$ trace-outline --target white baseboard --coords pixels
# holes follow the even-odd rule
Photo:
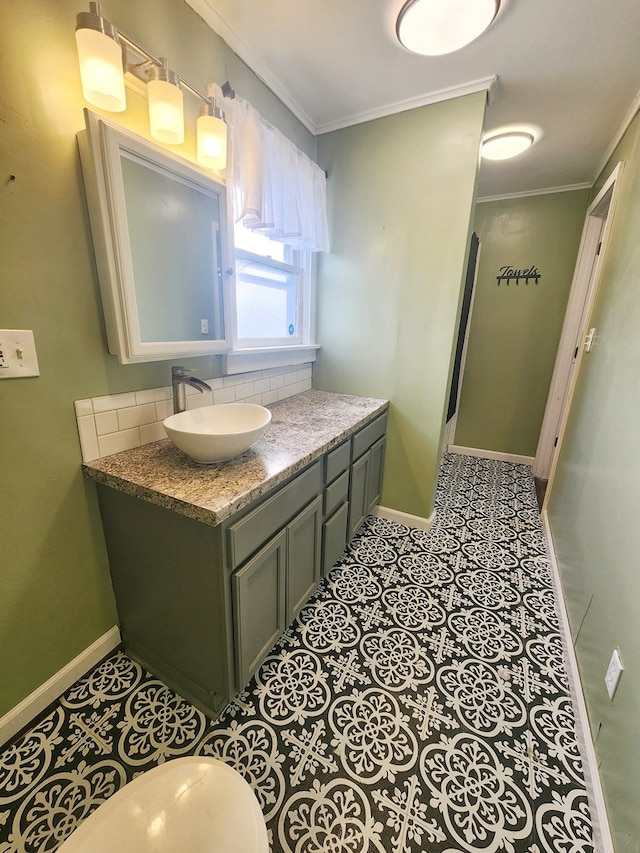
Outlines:
[[[546,537],[552,576],[558,607],[558,613],[565,654],[568,666],[568,673],[572,698],[576,715],[576,721],[581,753],[585,760],[585,778],[594,832],[594,847],[597,853],[615,853],[609,826],[604,797],[601,785],[595,751],[574,647],[572,640],[568,615],[564,598],[554,544],[546,510],[543,510],[541,517]]]
[[[373,512],[373,515],[411,527],[423,530],[428,531],[431,525],[432,517],[427,518],[413,515],[381,506],[376,506]]]
[[[4,744],[34,719],[80,678],[95,666],[99,661],[120,644],[121,640],[120,632],[118,626],[114,626],[72,660],[17,705],[0,718],[0,745]]]
[[[505,453],[497,451],[487,450],[465,447],[454,445],[449,445],[447,449],[448,452],[456,454],[489,459],[533,466],[536,457]]]

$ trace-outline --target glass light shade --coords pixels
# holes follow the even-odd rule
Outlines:
[[[180,144],[184,142],[185,134],[184,129],[183,96],[180,87],[168,81],[157,79],[150,79],[147,86],[149,111],[150,133],[154,139],[169,144]]]
[[[500,0],[409,0],[402,9],[399,15],[396,28],[398,39],[408,50],[425,55],[441,55],[456,51],[473,41],[487,29],[498,12]]]
[[[482,144],[481,154],[484,159],[495,160],[504,160],[517,156],[527,150],[534,142],[534,136],[530,133],[523,131],[508,132],[500,133],[485,139]]]
[[[116,112],[126,110],[126,100],[121,48],[117,41],[104,33],[94,29],[82,28],[75,31],[83,95],[90,104],[107,111]]]
[[[207,168],[218,171],[226,168],[227,158],[227,126],[224,120],[218,116],[205,114],[199,116],[197,120],[197,157],[198,163]]]

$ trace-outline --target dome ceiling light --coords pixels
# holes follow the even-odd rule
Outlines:
[[[398,17],[396,27],[397,36],[402,45],[411,51],[424,55],[435,56],[453,52],[472,42],[486,30],[495,18],[500,6],[500,0],[407,0]]]
[[[533,145],[535,138],[533,134],[527,131],[508,131],[494,134],[486,137],[483,141],[481,151],[481,155],[484,159],[493,160],[505,160],[517,156],[521,154]]]

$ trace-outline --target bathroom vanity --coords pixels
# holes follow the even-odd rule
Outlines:
[[[245,685],[340,555],[379,498],[385,447],[387,401],[310,390],[270,406],[273,422],[255,446],[239,458],[207,467],[195,464],[166,440],[83,464],[84,474],[96,481],[123,641],[127,651],[205,712],[215,715]]]

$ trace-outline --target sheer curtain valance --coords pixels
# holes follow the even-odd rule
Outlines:
[[[231,167],[231,178],[235,221],[272,239],[292,245],[296,250],[317,251],[329,251],[326,209],[326,177],[324,171],[279,131],[267,123],[253,107],[238,96],[232,102],[232,111],[233,153]]]

